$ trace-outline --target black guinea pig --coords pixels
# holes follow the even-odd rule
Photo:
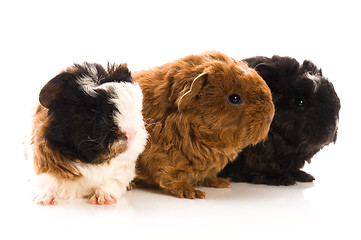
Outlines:
[[[281,57],[276,55],[271,58],[265,57],[255,57],[242,60],[256,70],[266,82],[271,90],[276,111],[267,139],[256,145],[245,148],[238,156],[235,161],[230,163],[218,174],[222,177],[229,178],[235,182],[244,182],[273,185],[292,185],[298,182],[312,182],[315,178],[307,173],[300,170],[304,165],[306,161],[310,163],[313,156],[326,145],[336,141],[339,117],[340,101],[333,86],[312,61],[306,60],[301,64],[293,58],[287,57]]]

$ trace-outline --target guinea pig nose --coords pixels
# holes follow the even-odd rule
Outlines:
[[[126,134],[128,141],[132,141],[134,138],[136,134],[136,131],[132,130],[128,130],[126,133]]]
[[[126,133],[120,132],[119,136],[121,136],[119,138],[121,139],[119,140],[126,141],[128,140],[128,135],[127,137]]]
[[[329,132],[335,132],[336,126],[337,125],[329,125],[327,129]]]
[[[123,136],[124,140],[128,140],[128,136],[125,134],[123,134],[122,138]]]

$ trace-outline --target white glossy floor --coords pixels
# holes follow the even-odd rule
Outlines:
[[[266,1],[262,3],[241,3],[237,1],[207,2],[183,1],[175,5],[171,2],[123,3],[104,1],[100,3],[84,2],[68,2],[14,1],[10,4],[0,3],[0,18],[2,33],[0,41],[1,90],[0,97],[1,107],[0,130],[1,134],[0,201],[0,239],[219,239],[357,239],[361,239],[360,175],[361,163],[359,138],[361,134],[360,121],[360,97],[361,81],[359,72],[360,34],[356,31],[361,20],[356,2],[346,1],[342,3],[302,1],[295,5],[287,1]],[[57,206],[46,207],[34,205],[29,196],[29,184],[27,180],[27,166],[22,154],[21,143],[28,121],[28,114],[41,86],[61,70],[75,62],[126,62],[132,71],[158,65],[192,53],[197,54],[206,50],[218,50],[238,59],[258,55],[270,56],[274,54],[294,56],[299,60],[310,59],[323,69],[323,73],[333,82],[341,100],[342,108],[340,114],[339,134],[337,143],[326,147],[314,157],[311,164],[305,166],[305,170],[316,177],[316,181],[310,184],[304,183],[288,187],[279,187],[234,183],[231,189],[219,189],[203,188],[207,195],[205,200],[178,199],[157,190],[141,189],[132,190],[114,206],[93,206],[85,200],[60,201]]]
[[[29,186],[24,176],[18,176],[20,170],[26,171],[23,166],[13,165],[11,169],[3,169],[2,177],[8,176],[2,180],[3,189],[0,208],[5,225],[1,234],[11,234],[14,238],[32,236],[42,239],[48,238],[63,239],[68,237],[72,239],[81,238],[97,239],[102,238],[120,238],[125,235],[129,237],[140,238],[151,237],[182,239],[193,239],[197,238],[212,239],[227,237],[242,236],[249,238],[260,239],[266,237],[272,239],[299,239],[306,237],[324,239],[335,236],[341,239],[357,239],[361,236],[359,231],[360,221],[359,217],[360,213],[359,173],[359,165],[357,157],[343,157],[342,137],[336,146],[330,146],[315,157],[313,163],[305,169],[318,179],[313,183],[302,183],[289,187],[279,187],[238,183],[233,183],[231,189],[222,189],[202,188],[207,194],[207,198],[203,200],[193,200],[179,199],[156,190],[144,189],[136,189],[129,192],[114,206],[95,206],[90,204],[85,200],[60,201],[57,206],[46,207],[34,205],[29,196]]]

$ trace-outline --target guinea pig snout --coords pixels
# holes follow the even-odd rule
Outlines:
[[[269,114],[266,118],[266,120],[265,118],[267,124],[270,125],[271,125],[272,122],[274,118],[275,114],[275,109],[273,103],[272,104],[269,109],[269,111],[268,109]]]
[[[117,141],[127,142],[128,140],[128,136],[126,132],[119,129],[120,128],[115,127],[111,129],[113,130],[112,131],[116,134],[117,138]]]
[[[266,117],[266,122],[267,124],[271,124],[273,119],[273,117],[268,117],[267,119]]]
[[[333,135],[337,132],[338,128],[338,122],[339,122],[337,118],[334,122],[335,123],[328,124],[326,127],[327,131],[331,134]]]
[[[338,125],[338,121],[337,119],[334,123],[330,123],[325,125],[323,133],[323,137],[324,141],[323,141],[326,145],[332,142],[334,142],[335,144],[337,137]]]
[[[129,139],[128,138],[126,134],[126,133],[121,132],[119,135],[120,136],[119,139],[125,142]]]
[[[334,124],[330,125],[329,125],[327,129],[329,133],[330,133],[332,137],[332,141],[335,142],[336,142],[337,135],[338,125],[338,121],[339,123],[338,119],[337,119]]]
[[[127,150],[130,146],[130,145],[134,139],[136,135],[136,131],[131,129],[127,130],[118,130],[119,140],[122,141],[127,144]]]
[[[132,130],[127,130],[125,135],[127,138],[128,143],[132,142],[135,137],[136,133],[136,131]]]
[[[327,128],[327,129],[330,133],[334,133],[336,129],[336,125],[329,125]]]

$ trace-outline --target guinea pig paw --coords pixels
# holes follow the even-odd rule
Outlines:
[[[129,191],[136,187],[136,183],[132,181],[132,183],[131,181],[127,187],[126,186],[127,191]]]
[[[90,198],[90,202],[91,204],[104,205],[104,204],[107,205],[116,204],[117,202],[116,198],[111,194],[105,192],[101,190],[97,190],[94,195]]]
[[[294,172],[293,171],[292,175],[296,181],[301,182],[312,182],[316,179],[313,176],[301,170],[298,171]]]
[[[175,190],[174,191],[175,196],[179,198],[196,199],[194,198],[203,199],[205,198],[205,193],[202,191],[196,189],[191,186],[184,186],[180,188]]]
[[[214,178],[209,178],[205,180],[204,185],[204,186],[208,187],[219,188],[230,188],[231,184],[230,185],[230,180],[228,179],[216,177],[212,177]]]
[[[57,203],[57,199],[55,193],[50,191],[44,191],[35,196],[33,200],[36,204],[43,205],[56,205]]]

